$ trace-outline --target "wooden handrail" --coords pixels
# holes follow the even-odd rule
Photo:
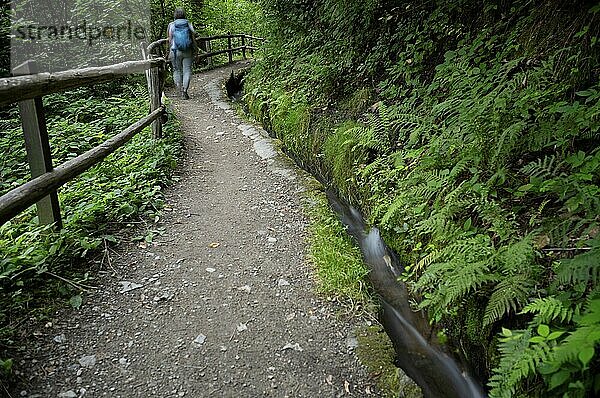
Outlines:
[[[110,139],[88,151],[68,161],[48,172],[14,189],[0,197],[0,226],[4,223],[39,200],[90,168],[105,158],[158,118],[164,113],[165,109],[163,105]]]
[[[168,40],[169,39],[160,39],[156,41],[147,46],[147,54],[152,54],[155,48],[156,48],[160,45],[167,44]]]
[[[151,68],[164,66],[165,61],[162,57],[149,60],[132,61],[106,66],[71,70],[52,73],[41,73],[0,79],[0,106],[20,101],[20,100],[29,99],[52,93],[60,92],[72,88],[104,82],[110,81],[122,75],[140,72]]]
[[[200,54],[195,58],[200,59],[202,59],[222,54],[226,54],[230,52],[234,52],[241,51],[245,49],[249,49],[256,50],[259,48],[248,46],[239,46],[241,47],[237,47],[229,49],[220,50],[208,53],[204,53]]]
[[[221,35],[209,36],[205,37],[197,36],[197,40],[216,40],[221,39],[236,38],[240,38],[244,37],[250,39],[259,41],[263,41],[266,39],[262,38],[244,34],[227,34],[225,35]]]
[[[124,144],[145,127],[152,124],[153,137],[157,139],[162,138],[162,117],[165,113],[165,107],[161,102],[166,61],[161,55],[160,46],[167,43],[168,39],[160,39],[141,49],[145,59],[141,61],[132,61],[106,66],[80,69],[51,73],[34,73],[8,78],[0,79],[0,106],[19,101],[26,142],[39,142],[42,149],[49,146],[47,134],[45,134],[45,119],[41,96],[74,88],[113,80],[123,75],[147,71],[148,86],[150,97],[150,113],[112,138],[79,156],[53,168],[51,155],[44,159],[44,168],[35,178],[0,197],[0,226],[30,206],[37,202],[40,222],[53,223],[60,229],[60,212],[56,190],[61,186],[95,165]],[[220,54],[227,53],[231,63],[233,53],[239,51],[246,57],[246,50],[256,50],[251,41],[264,39],[242,34],[230,34],[201,38],[210,44],[211,40],[228,39],[228,49],[203,54],[198,58],[204,58]],[[28,148],[28,155],[31,169],[41,161],[40,154]],[[56,198],[51,215],[43,204],[49,196]],[[30,61],[20,66],[25,73],[35,72]],[[242,46],[233,48],[231,38],[242,38]],[[250,45],[246,45],[246,39],[250,39]]]

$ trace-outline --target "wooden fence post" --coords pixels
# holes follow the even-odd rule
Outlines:
[[[207,53],[209,53],[209,55],[212,51],[212,47],[211,40],[207,40],[206,43],[207,49]],[[208,65],[212,67],[213,63],[213,57],[211,56],[210,56],[206,58],[208,58]]]
[[[161,79],[162,71],[159,69],[164,67],[164,65],[161,67],[154,67],[149,69],[149,84],[150,106],[150,113],[161,107],[162,85]],[[162,123],[160,119],[157,119],[152,122],[152,133],[154,139],[158,139],[162,138]],[[149,59],[155,56],[152,54],[148,54]]]
[[[243,59],[245,60],[247,59],[246,54],[246,45],[245,38],[246,38],[245,34],[242,34],[241,38],[242,50]]]
[[[48,172],[52,171],[53,167],[50,147],[42,101],[42,97],[36,97],[32,99],[19,101],[19,110],[26,147],[29,165],[32,179]],[[38,218],[40,224],[50,224],[54,223],[57,229],[62,229],[62,223],[58,198],[56,190],[36,203]],[[37,72],[37,67],[33,61],[27,61],[13,69],[13,75],[22,75],[33,74]]]
[[[230,65],[233,61],[232,57],[233,57],[232,45],[232,41],[231,32],[229,32],[227,33],[228,39],[228,58]]]

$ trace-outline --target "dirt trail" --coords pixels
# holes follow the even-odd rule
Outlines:
[[[314,295],[314,283],[306,256],[306,220],[300,203],[304,177],[296,170],[283,167],[269,143],[256,129],[240,120],[223,97],[220,86],[231,70],[229,66],[194,77],[188,101],[176,100],[174,106],[182,121],[187,151],[180,173],[180,179],[168,192],[167,210],[161,224],[166,232],[147,246],[134,243],[120,245],[98,289],[87,295],[79,311],[62,311],[55,320],[36,331],[30,353],[18,363],[26,382],[15,391],[15,396],[34,397],[355,397],[376,396],[372,381],[358,362],[354,353],[356,319],[341,319],[334,313],[340,309]]]

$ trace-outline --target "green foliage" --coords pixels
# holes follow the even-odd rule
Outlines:
[[[325,294],[358,303],[363,304],[367,302],[368,294],[365,282],[368,271],[363,261],[360,251],[347,235],[342,224],[329,207],[325,196],[321,193],[315,193],[306,199],[306,207],[312,223],[309,228],[310,236],[310,257],[315,268],[318,279],[319,290]]]
[[[504,328],[499,340],[500,362],[489,382],[491,398],[514,396],[523,381],[534,377],[542,378],[545,384],[545,390],[539,385],[529,389],[531,396],[560,397],[584,397],[592,391],[597,394],[600,390],[598,370],[600,363],[595,349],[600,345],[600,298],[590,299],[584,312],[574,318],[574,322],[563,322],[560,328],[552,328],[545,324],[530,323],[526,331],[512,331]],[[550,310],[544,307],[538,302],[540,313],[546,313]],[[551,307],[556,308],[556,303],[552,303]]]
[[[597,239],[600,228],[600,86],[598,82],[600,9],[590,3],[509,1],[485,3],[463,0],[456,2],[294,1],[264,0],[265,13],[271,20],[268,55],[252,71],[246,80],[248,109],[284,142],[284,146],[306,166],[334,185],[344,197],[363,210],[407,266],[403,278],[433,322],[447,329],[451,344],[460,347],[482,377],[489,376],[494,396],[581,396],[592,391],[597,370],[595,335],[586,334],[585,313],[593,314],[599,279]],[[474,352],[492,352],[497,342],[500,362],[495,366],[494,355],[481,359]],[[559,356],[578,340],[584,354]],[[562,371],[543,373],[551,361],[560,361]],[[495,332],[502,327],[507,333],[496,341]],[[299,108],[302,118],[289,117]]]
[[[75,266],[83,258],[89,258],[92,253],[119,240],[115,231],[133,221],[144,220],[150,230],[159,218],[163,202],[162,187],[170,181],[181,147],[177,124],[172,122],[166,125],[166,138],[153,141],[148,128],[102,162],[59,189],[59,197],[64,226],[62,230],[56,231],[50,226],[38,226],[34,206],[0,227],[0,332],[9,336],[13,326],[27,307],[29,311],[41,304],[37,298],[47,290],[48,280],[46,272],[61,275],[77,274]],[[59,164],[100,144],[146,114],[148,100],[144,80],[124,80],[119,82],[44,97],[48,128],[54,164]],[[0,137],[0,147],[3,154],[0,158],[0,173],[3,177],[0,191],[4,193],[29,179],[23,140],[16,114],[10,110],[9,117],[3,121],[4,132]],[[74,296],[70,303],[76,307],[82,303]],[[74,292],[65,292],[67,302]]]
[[[228,32],[235,33],[244,33],[259,36],[264,35],[264,29],[263,24],[264,18],[261,7],[257,2],[250,0],[204,0],[201,15],[201,23],[203,34],[210,35],[223,34]]]
[[[0,359],[0,371],[5,374],[9,374],[11,372],[13,364],[13,360],[11,359],[4,359],[6,360]]]

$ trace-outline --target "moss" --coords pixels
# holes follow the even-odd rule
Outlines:
[[[357,333],[358,343],[357,354],[360,360],[367,368],[372,376],[377,379],[377,384],[382,393],[386,397],[422,398],[422,394],[420,388],[400,369],[394,366],[395,352],[391,342],[381,326],[372,326],[364,328]]]

